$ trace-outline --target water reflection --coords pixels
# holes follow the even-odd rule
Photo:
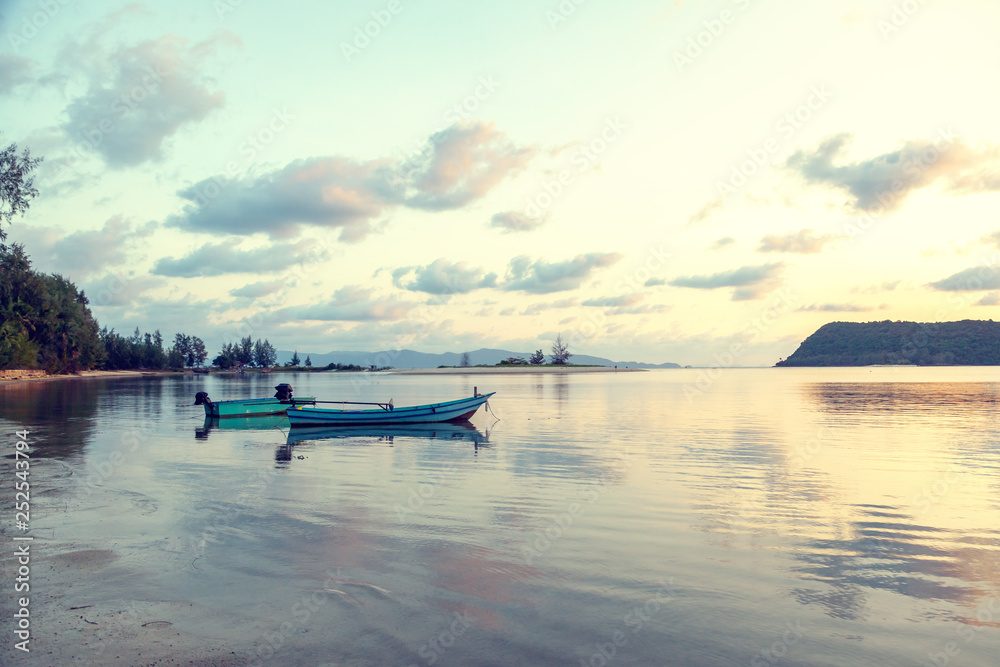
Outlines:
[[[703,666],[749,664],[793,622],[809,629],[781,661],[789,665],[920,664],[962,628],[977,639],[962,646],[961,664],[995,664],[999,611],[986,621],[978,613],[992,599],[1000,611],[1000,539],[996,383],[877,383],[824,381],[831,375],[733,369],[693,399],[684,393],[697,372],[490,378],[499,390],[500,431],[450,424],[288,430],[283,416],[208,420],[189,403],[198,389],[222,395],[263,395],[279,378],[259,382],[213,377],[162,381],[160,398],[152,387],[92,385],[90,416],[60,422],[65,433],[89,421],[84,457],[66,464],[68,478],[46,478],[66,491],[49,499],[48,514],[38,529],[52,529],[64,550],[112,550],[136,575],[119,578],[113,570],[38,569],[50,591],[72,582],[57,611],[114,600],[177,599],[177,610],[149,616],[226,637],[225,656],[261,646],[260,636],[281,636],[280,664],[316,664],[315,656],[332,655],[352,664],[438,664],[664,664]],[[469,393],[470,379],[376,376],[361,396],[351,378],[319,374],[289,378],[303,394],[414,402]],[[425,648],[455,621],[455,613],[470,621],[469,634],[432,655]],[[301,598],[316,593],[326,601],[305,623],[291,613]],[[654,590],[675,577],[678,593],[651,614]],[[149,421],[153,424],[134,451],[126,434]],[[51,414],[81,407],[69,392]],[[0,414],[26,409],[0,401]],[[81,476],[94,474],[94,485],[77,486]],[[628,622],[642,609],[641,629]],[[628,642],[613,644],[618,629]],[[616,650],[613,661],[597,651]]]
[[[1000,529],[977,518],[996,504],[997,474],[997,404],[1000,399],[1000,384],[991,382],[810,382],[780,404],[765,394],[715,418],[692,424],[675,450],[685,465],[679,477],[694,494],[692,507],[698,519],[691,525],[722,560],[733,552],[779,550],[790,583],[785,592],[792,600],[840,621],[875,622],[889,596],[913,600],[913,607],[952,607],[951,618],[969,618],[984,602],[1000,597]]]
[[[806,386],[807,395],[823,410],[836,413],[876,412],[885,411],[920,411],[930,409],[938,409],[985,414],[995,411],[1000,400],[1000,383],[954,383],[918,382],[856,383],[814,383]]]
[[[805,543],[794,556],[801,563],[793,569],[805,580],[828,584],[825,590],[798,588],[792,593],[802,604],[821,604],[831,616],[856,620],[864,617],[867,596],[871,590],[883,590],[923,600],[951,601],[967,607],[985,595],[988,589],[982,586],[982,575],[990,575],[987,564],[997,556],[995,550],[958,545],[962,535],[949,530],[919,523],[897,507],[857,507],[861,516],[851,521],[844,537],[835,539],[818,539]],[[990,546],[1000,546],[1000,542],[994,538]]]
[[[206,417],[203,425],[195,430],[195,438],[199,440],[208,439],[212,431],[238,431],[261,430],[277,430],[283,432],[289,431],[289,422],[286,415],[267,415],[254,417],[230,417],[222,419],[215,417]]]
[[[103,384],[90,380],[62,380],[58,381],[24,382],[0,385],[0,417],[18,429],[25,429],[30,432],[32,446],[42,448],[46,456],[57,458],[68,458],[82,451],[94,429],[94,421],[101,395],[94,384]]]
[[[319,440],[374,439],[392,444],[394,437],[409,437],[431,439],[469,440],[477,446],[488,445],[488,434],[481,431],[470,422],[446,423],[388,425],[384,426],[374,425],[359,426],[315,427],[296,428],[290,431],[287,437],[287,444],[291,445]]]
[[[447,440],[453,442],[471,442],[473,446],[473,454],[477,455],[480,448],[492,446],[489,440],[489,431],[483,432],[469,422],[438,423],[385,426],[371,425],[331,427],[309,427],[292,429],[288,434],[285,443],[277,447],[274,460],[279,463],[286,463],[295,458],[294,450],[297,445],[332,444],[352,446],[359,445],[382,444],[393,448],[396,438],[427,440]]]

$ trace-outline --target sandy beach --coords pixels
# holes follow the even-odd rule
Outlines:
[[[0,385],[31,382],[40,382],[67,379],[97,379],[168,375],[175,374],[175,371],[151,371],[129,370],[112,371],[98,370],[82,371],[76,374],[46,374],[42,371],[26,370],[28,371],[4,371],[0,378]]]

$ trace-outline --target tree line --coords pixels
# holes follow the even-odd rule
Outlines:
[[[253,341],[249,335],[237,342],[224,344],[220,353],[213,361],[213,366],[220,368],[230,368],[241,366],[271,367],[277,363],[277,352],[274,346],[267,340],[261,340]]]
[[[574,354],[569,351],[568,345],[561,340],[561,334],[559,334],[551,346],[550,365],[568,365],[568,360]],[[538,349],[528,358],[514,356],[500,361],[498,365],[504,366],[511,365],[544,365],[546,362],[546,357],[542,349]],[[468,352],[462,354],[460,361],[460,366],[467,367],[471,365],[471,358]]]

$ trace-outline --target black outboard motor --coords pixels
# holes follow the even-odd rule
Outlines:
[[[276,391],[274,398],[283,401],[288,401],[292,399],[292,394],[293,390],[291,385],[286,383],[281,383],[275,387]]]
[[[212,402],[207,393],[203,391],[196,393],[195,401],[194,405],[206,405],[211,406]]]

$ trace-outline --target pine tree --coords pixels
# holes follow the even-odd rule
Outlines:
[[[552,364],[559,365],[563,365],[567,364],[569,357],[573,355],[568,351],[568,345],[564,344],[561,339],[561,333],[553,344],[551,349],[552,353]]]

